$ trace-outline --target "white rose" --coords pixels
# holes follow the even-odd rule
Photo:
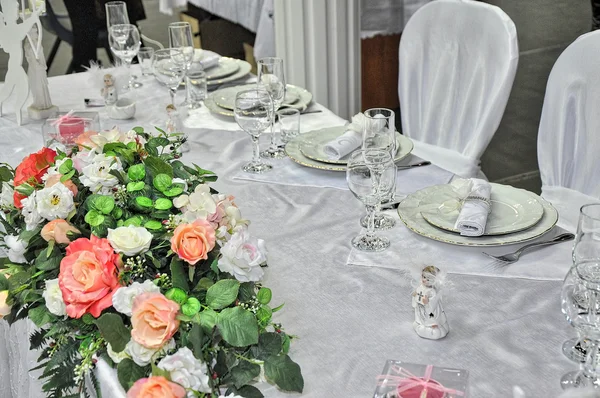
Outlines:
[[[74,167],[80,174],[82,172],[83,168],[93,163],[94,159],[97,154],[95,150],[84,150],[79,152],[72,158]]]
[[[46,306],[51,314],[59,316],[66,316],[66,306],[63,299],[61,291],[59,287],[58,279],[53,279],[51,280],[46,280],[46,287],[42,295],[45,301]]]
[[[208,367],[205,363],[196,359],[189,348],[183,347],[178,350],[175,354],[167,356],[160,361],[157,366],[170,374],[171,381],[175,382],[187,389],[203,392],[211,392],[211,388],[209,384]]]
[[[119,227],[115,229],[108,229],[108,233],[107,238],[116,253],[122,253],[127,256],[133,256],[137,254],[143,253],[149,250],[152,239],[152,235],[145,227],[126,226],[128,227]]]
[[[258,281],[262,278],[264,273],[260,265],[267,261],[267,253],[265,243],[263,240],[251,237],[247,229],[243,228],[235,232],[227,243],[223,245],[220,251],[222,256],[218,261],[218,268],[222,271],[232,274],[239,282]]]
[[[25,260],[24,254],[26,251],[27,247],[25,242],[19,239],[18,235],[6,235],[4,238],[4,242],[8,249],[8,257],[11,262],[16,263],[26,263],[26,258]]]
[[[96,154],[93,159],[93,163],[89,164],[82,169],[82,174],[80,177],[80,182],[94,193],[98,193],[106,195],[111,194],[111,189],[119,183],[118,178],[109,173],[113,170],[122,171],[122,167],[120,161],[117,157],[109,157],[103,154]]]
[[[199,184],[191,195],[181,195],[174,200],[174,205],[182,210],[186,219],[190,220],[201,219],[205,219],[210,215],[214,214],[217,209],[217,205],[210,192],[210,187],[205,184]]]
[[[124,140],[124,135],[117,129],[110,130],[106,130],[102,131],[95,135],[92,135],[90,138],[91,141],[98,146],[98,148],[102,150],[104,146],[108,143],[120,142]]]
[[[159,292],[160,288],[151,281],[147,280],[142,283],[136,282],[129,286],[120,288],[112,295],[112,303],[114,308],[119,312],[128,316],[132,316],[132,308],[134,299],[139,295],[146,292]]]
[[[36,196],[37,210],[40,216],[48,220],[61,219],[65,219],[71,211],[75,209],[73,198],[73,194],[66,186],[61,183],[58,183],[52,186],[44,188],[38,191]]]
[[[38,212],[36,198],[37,193],[35,190],[30,196],[22,200],[21,202],[23,206],[21,212],[24,218],[26,225],[26,230],[30,231],[35,229],[42,220],[43,219]]]
[[[107,353],[114,363],[120,363],[123,359],[130,358],[126,351],[124,350],[118,353],[113,350],[111,345],[109,342],[107,345]]]
[[[176,346],[174,339],[169,340],[162,348],[158,349],[149,349],[137,343],[132,339],[127,343],[124,352],[130,356],[134,362],[140,366],[145,366],[151,363],[155,356],[157,357],[161,356],[165,354],[169,351],[174,349]]]
[[[2,188],[0,194],[0,208],[9,209],[7,208],[12,208],[14,205],[14,201],[13,197],[14,191],[11,185],[12,181],[11,180],[10,185],[7,181],[2,183]]]

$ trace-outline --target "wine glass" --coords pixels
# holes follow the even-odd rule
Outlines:
[[[363,140],[362,149],[380,149],[389,152],[392,159],[394,159],[397,151],[396,144],[395,115],[394,111],[386,108],[372,108],[364,112]],[[394,227],[396,223],[395,219],[388,215],[380,212],[376,212],[374,221],[375,229],[386,230]],[[383,197],[382,202],[390,202],[394,200],[395,192],[395,180],[393,188],[387,196]],[[366,228],[367,220],[366,216],[361,219],[361,225]]]
[[[374,229],[374,214],[380,207],[382,198],[388,195],[395,179],[396,168],[388,152],[383,150],[375,149],[362,149],[352,153],[348,161],[346,177],[349,189],[355,196],[365,204],[367,210],[368,220],[366,233],[352,239],[352,246],[363,251],[377,252],[387,249],[390,245],[389,239],[376,235]]]
[[[259,135],[272,123],[274,116],[272,99],[270,95],[266,90],[260,89],[251,89],[238,92],[236,96],[234,111],[235,119],[239,126],[251,136],[253,147],[253,160],[242,167],[242,170],[249,173],[262,173],[271,170],[272,166],[262,161],[259,152]]]
[[[107,31],[110,32],[110,27],[114,25],[130,24],[130,22],[126,5],[125,1],[110,1],[105,4],[106,19],[107,25]],[[144,84],[137,82],[137,76],[130,71],[130,79],[128,85],[125,86],[125,88],[130,89],[131,87],[138,88]]]
[[[574,264],[580,262],[589,260],[600,259],[600,204],[591,204],[582,206],[579,217],[576,236],[575,238],[572,255]],[[576,362],[584,362],[586,357],[589,346],[589,339],[582,333],[580,329],[576,328],[579,337],[567,340],[563,345],[562,350],[566,357]]]
[[[188,22],[175,22],[169,24],[168,28],[169,36],[169,46],[172,48],[179,49],[182,54],[182,58],[181,62],[184,64],[186,85],[186,97],[181,106],[191,106],[190,93],[189,87],[190,83],[187,76],[188,71],[192,63],[194,54],[194,47],[191,26]]]
[[[141,46],[140,35],[136,26],[131,24],[118,24],[110,27],[109,30],[109,41],[110,47],[114,54],[125,63],[130,76],[127,88],[131,89],[135,88],[131,73],[131,64],[133,59],[137,54]]]
[[[152,67],[155,78],[160,82],[166,85],[169,89],[171,100],[171,104],[174,104],[174,99],[176,91],[184,76],[185,72],[184,64],[182,63],[183,55],[180,50],[168,48],[155,51]]]
[[[286,85],[283,67],[283,61],[281,58],[269,57],[260,59],[257,64],[258,74],[258,87],[266,90],[271,96],[273,102],[274,112],[276,112],[283,102],[286,94]],[[275,121],[274,117],[271,126],[271,142],[269,148],[261,153],[261,156],[267,158],[282,158],[286,157],[284,148],[278,146],[278,141],[274,131],[274,125]]]

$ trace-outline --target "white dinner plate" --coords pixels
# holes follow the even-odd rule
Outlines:
[[[215,91],[214,99],[216,104],[221,107],[226,109],[233,110],[235,105],[235,99],[238,92],[248,89],[256,88],[258,86],[255,84],[247,84],[249,85],[244,85],[229,87],[221,89]],[[290,106],[294,104],[300,100],[300,95],[298,90],[288,88],[283,103],[284,106]]]
[[[209,86],[222,84],[240,79],[246,76],[251,72],[252,66],[247,62],[242,60],[225,57],[220,58],[219,66],[224,63],[231,64],[235,64],[239,67],[235,73],[219,78],[215,78],[211,79],[209,74],[214,68],[207,69],[207,85]]]
[[[321,129],[308,132],[300,136],[303,141],[300,145],[300,150],[305,157],[321,162],[335,164],[346,165],[349,157],[348,155],[337,160],[329,159],[324,150],[325,145],[346,132],[346,126],[337,126],[335,127]],[[409,138],[396,132],[397,146],[397,152],[394,161],[397,162],[403,159],[411,153],[413,149],[413,142]]]
[[[524,191],[543,206],[544,213],[540,221],[530,228],[510,234],[474,237],[462,236],[453,232],[446,231],[436,227],[427,222],[422,216],[419,209],[423,203],[430,203],[430,197],[440,190],[441,185],[437,185],[420,190],[407,196],[400,204],[398,208],[398,214],[405,225],[414,232],[422,236],[435,240],[450,244],[468,246],[486,247],[493,246],[501,246],[524,242],[534,239],[543,235],[552,229],[558,220],[558,213],[553,206],[542,198],[530,192]]]
[[[527,229],[539,222],[544,213],[543,206],[529,192],[506,185],[491,183],[491,212],[488,216],[484,236],[509,234]],[[461,233],[455,226],[460,209],[449,211],[439,211],[437,209],[421,212],[422,217],[433,226],[456,233]],[[441,192],[430,197],[429,202],[434,204],[438,203],[444,209],[443,203],[447,200],[453,201],[448,194],[452,192],[450,185],[441,186]]]
[[[234,117],[234,112],[231,110],[223,108],[217,105],[214,99],[214,94],[216,93],[212,92],[214,93],[209,93],[206,97],[204,101],[204,105],[208,108],[210,112],[223,116],[232,117]]]
[[[225,77],[233,74],[240,69],[240,63],[234,61],[237,60],[231,58],[222,57],[217,65],[206,69],[205,71],[208,82],[209,81]]]

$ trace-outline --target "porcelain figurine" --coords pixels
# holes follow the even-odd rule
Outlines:
[[[178,110],[173,104],[169,104],[166,108],[168,119],[166,125],[166,133],[179,133],[183,132],[183,124]]]
[[[36,120],[45,119],[58,111],[58,107],[54,106],[51,99],[48,85],[47,72],[47,66],[43,54],[36,53],[36,49],[32,45],[32,41],[37,43],[42,40],[41,34],[38,30],[38,26],[34,25],[30,32],[31,42],[26,39],[24,43],[25,51],[25,56],[28,62],[28,68],[27,73],[33,101],[31,105],[27,108],[29,117]]]
[[[413,323],[413,328],[420,337],[435,340],[445,337],[449,333],[449,328],[447,318],[442,306],[442,297],[437,277],[441,270],[434,266],[427,266],[422,271],[420,284],[412,294],[412,305],[415,311],[415,320]]]
[[[104,81],[104,86],[101,90],[101,94],[103,97],[107,106],[113,105],[117,102],[118,98],[117,90],[115,86],[115,81],[114,77],[110,74],[105,74],[103,79]]]

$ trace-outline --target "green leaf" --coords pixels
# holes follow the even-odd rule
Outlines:
[[[286,391],[303,392],[304,382],[299,365],[292,361],[288,355],[284,355],[282,356],[272,357],[265,361],[265,375],[267,380],[275,384],[282,390]]]
[[[123,175],[119,170],[111,169],[109,172],[109,174],[117,178],[120,184],[124,184],[125,183],[125,179]]]
[[[197,359],[201,359],[203,356],[203,349],[202,351],[204,333],[201,326],[197,324],[193,324],[188,335],[188,340],[192,347],[192,351],[194,355]]]
[[[206,290],[211,287],[214,283],[210,278],[202,277],[204,278],[201,278],[194,289],[194,291],[197,291]]]
[[[92,202],[92,204],[96,210],[106,215],[110,214],[114,208],[115,206],[115,201],[113,197],[109,196],[102,195],[98,197]]]
[[[118,219],[120,219],[121,218],[123,214],[123,210],[120,208],[119,207],[115,207],[112,212],[112,214],[113,218]]]
[[[201,309],[201,305],[198,299],[194,297],[190,297],[181,307],[181,312],[185,315],[191,317],[198,313]]]
[[[171,271],[171,275],[173,287],[179,288],[183,290],[187,293],[189,289],[188,281],[186,273],[184,269],[183,261],[173,256],[170,266]]]
[[[174,197],[178,196],[183,193],[183,188],[182,188],[179,186],[172,186],[172,187],[165,191],[163,191],[163,194],[166,196],[170,197]]]
[[[16,191],[21,194],[27,196],[31,195],[34,191],[35,190],[34,187],[27,183],[23,183],[15,187],[15,192]]]
[[[273,314],[274,313],[280,310],[284,307],[285,303],[282,303],[282,304],[272,309]]]
[[[142,181],[132,181],[127,184],[126,188],[128,192],[135,192],[143,190],[145,187],[145,183]]]
[[[156,148],[161,147],[165,147],[170,145],[170,141],[166,138],[162,137],[155,137],[148,140],[148,141],[146,145],[147,147]]]
[[[143,164],[137,164],[130,167],[129,166],[128,172],[128,176],[131,181],[140,181],[144,179],[146,174],[145,167]]]
[[[251,385],[246,385],[232,392],[234,393],[245,398],[264,398],[264,396],[261,391],[257,388]]]
[[[153,231],[160,230],[162,227],[162,223],[156,220],[148,220],[144,225],[144,227],[150,230],[155,230]]]
[[[105,217],[97,211],[95,210],[91,210],[86,214],[84,219],[86,223],[93,227],[102,225],[104,221]]]
[[[287,334],[283,333],[283,341],[282,350],[284,354],[288,354],[290,347],[291,343],[291,339],[290,338]]]
[[[71,179],[74,175],[76,171],[77,170],[73,169],[71,170],[60,178],[60,182],[63,183]]]
[[[36,268],[45,271],[50,271],[58,269],[60,267],[60,263],[63,256],[61,254],[59,250],[52,249],[50,256],[47,256],[47,251],[45,250],[41,251],[37,257],[35,263]]]
[[[155,209],[160,210],[167,210],[171,209],[173,205],[171,200],[164,198],[157,198],[154,204]]]
[[[252,282],[245,282],[240,285],[239,293],[238,297],[240,301],[245,302],[249,301],[253,298],[254,294],[254,288],[255,284]]]
[[[143,134],[144,132],[144,128],[139,126],[135,126],[137,127],[133,127],[132,130],[136,132],[136,134]]]
[[[9,289],[9,283],[7,279],[4,275],[5,274],[0,273],[0,291],[10,290]]]
[[[135,203],[136,201],[137,205],[143,208],[151,208],[153,205],[152,199],[142,196],[140,196],[135,198]]]
[[[86,325],[94,325],[96,320],[91,314],[87,313],[83,315],[81,319]]]
[[[141,226],[143,221],[141,217],[139,216],[136,216],[129,218],[123,222],[123,226],[131,226],[129,225],[137,226],[137,227]]]
[[[0,167],[0,182],[7,182],[13,179],[13,174],[8,167],[4,166]]]
[[[260,366],[249,362],[242,359],[239,364],[230,369],[231,378],[236,388],[239,388],[248,383],[252,381],[260,375]]]
[[[155,176],[162,173],[172,177],[173,175],[173,168],[166,162],[160,158],[156,156],[149,156],[143,161],[148,170],[151,176]]]
[[[160,376],[164,377],[169,380],[170,380],[170,372],[167,371],[155,365],[155,363],[151,363],[152,372],[152,376]]]
[[[200,324],[204,330],[208,333],[210,333],[217,323],[218,314],[214,310],[210,309],[207,309],[198,314]]]
[[[207,289],[206,302],[208,306],[214,309],[221,309],[227,307],[235,301],[237,297],[240,284],[238,281],[230,279],[224,279],[217,282],[209,288]]]
[[[244,347],[258,343],[258,327],[256,319],[252,313],[243,309],[240,307],[235,307],[233,308],[227,308],[221,311],[217,318],[217,327],[223,338],[226,342],[236,347]]]
[[[172,185],[172,177],[166,174],[161,173],[161,174],[156,175],[153,180],[153,185],[158,191],[163,192],[169,189]]]
[[[33,308],[28,311],[28,316],[31,320],[37,327],[41,327],[47,324],[56,320],[56,317],[50,313],[45,305],[40,305],[40,306]]]
[[[120,352],[124,350],[126,345],[130,340],[131,334],[128,328],[124,324],[121,316],[111,313],[106,313],[96,320],[96,325],[107,342],[111,344],[113,351]]]
[[[117,373],[118,379],[121,385],[125,391],[128,391],[134,383],[138,380],[142,378],[147,377],[147,371],[143,368],[139,366],[129,358],[125,358],[119,363],[117,367]]]
[[[73,163],[72,159],[66,159],[61,165],[58,170],[59,173],[65,175],[63,174],[67,174],[73,167]]]
[[[184,290],[176,287],[170,289],[165,293],[165,297],[179,304],[179,305],[183,305],[186,301],[188,299],[187,294]]]
[[[277,356],[281,352],[282,348],[283,340],[280,334],[272,332],[268,332],[260,334],[259,339],[258,345],[252,347],[252,351],[255,358],[259,359],[264,361],[273,356]]]
[[[272,293],[271,289],[265,287],[261,287],[258,292],[257,295],[257,299],[260,303],[265,305],[269,303],[270,302],[272,297]]]
[[[272,311],[270,307],[264,305],[260,305],[262,306],[257,310],[256,315],[256,317],[258,321],[261,326],[266,326],[270,321],[272,317]]]

